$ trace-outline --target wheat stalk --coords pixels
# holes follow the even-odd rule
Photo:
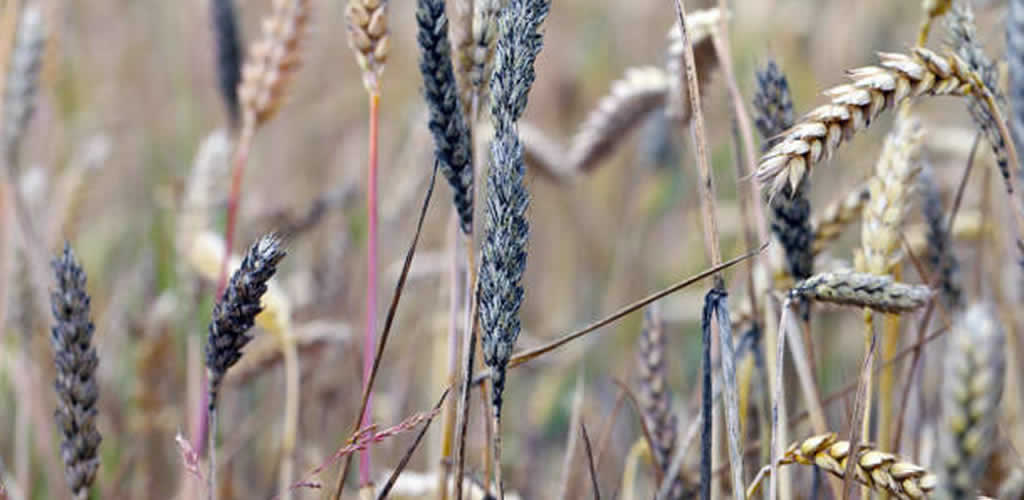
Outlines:
[[[837,272],[821,273],[795,284],[789,292],[790,298],[805,298],[828,303],[868,308],[876,311],[895,314],[909,312],[921,307],[931,298],[932,292],[927,286],[908,284],[894,281],[892,277],[847,271]]]
[[[881,65],[858,68],[848,72],[854,82],[834,87],[824,93],[832,98],[830,103],[816,108],[803,117],[786,135],[783,139],[762,157],[756,175],[759,182],[768,187],[773,195],[779,193],[786,184],[795,190],[810,170],[818,163],[831,157],[842,143],[870,125],[882,112],[909,99],[927,95],[980,96],[985,93],[979,76],[957,55],[950,53],[941,55],[928,49],[917,47],[910,54],[880,53]]]
[[[936,497],[942,499],[962,499],[973,495],[977,484],[985,470],[993,445],[1000,401],[1006,374],[1006,335],[993,309],[983,304],[977,304],[970,307],[955,323],[945,358],[942,394],[942,406],[936,463],[939,474],[939,485]]]
[[[854,479],[861,484],[879,493],[888,493],[900,500],[910,500],[925,499],[934,491],[938,483],[937,476],[923,468],[893,454],[875,449],[867,444],[858,449],[853,467]],[[840,478],[844,478],[851,452],[849,441],[840,440],[835,432],[811,437],[791,445],[777,462],[778,466],[795,464],[816,466]],[[747,499],[754,498],[762,482],[770,474],[771,468],[764,466],[746,490]]]

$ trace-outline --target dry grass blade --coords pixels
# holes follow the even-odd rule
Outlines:
[[[856,458],[850,462],[851,446],[849,441],[839,440],[835,432],[812,437],[792,444],[778,462],[779,466],[795,464],[816,466],[840,478],[847,478],[846,470],[851,470],[853,478],[859,483],[866,486],[879,493],[888,493],[900,500],[914,500],[927,498],[936,487],[937,477],[921,467],[892,454],[875,449],[869,446],[862,446],[852,455]],[[754,498],[765,476],[772,470],[765,466],[747,489],[747,498]]]
[[[421,428],[415,439],[401,459],[377,496],[377,500],[382,500],[386,499],[395,483],[408,464],[412,456],[429,429],[434,417],[437,415],[440,409],[451,389],[450,387],[445,389],[438,401],[435,405],[432,412],[427,418],[424,424]]]
[[[310,14],[310,0],[275,0],[273,12],[263,23],[263,38],[251,46],[248,58],[242,70],[242,79],[238,91],[238,98],[243,110],[243,119],[252,123],[251,127],[256,127],[272,118],[283,102],[288,83],[300,65],[300,46]]]
[[[374,384],[379,367],[390,333],[402,294],[416,251],[423,225],[434,189],[438,167],[437,161],[435,162],[422,207],[419,214],[415,233],[405,256],[401,273],[395,287],[379,340],[375,357],[367,382],[364,386],[359,409],[353,427],[353,434],[358,431]],[[340,499],[348,469],[351,463],[352,455],[348,455],[342,467],[337,480],[332,498],[336,500]]]
[[[927,95],[952,95],[956,96],[981,95],[984,91],[979,85],[979,79],[959,57],[953,54],[940,55],[930,50],[918,47],[911,54],[880,53],[881,65],[864,67],[849,71],[853,83],[833,87],[825,93],[831,97],[830,103],[814,109],[806,115],[786,134],[785,138],[764,155],[756,173],[757,180],[777,195],[787,183],[795,190],[810,170],[818,163],[831,157],[843,141],[850,140],[855,134],[869,126],[883,111],[912,98]]]
[[[686,37],[692,49],[699,87],[702,91],[710,79],[712,71],[718,63],[711,35],[721,21],[729,16],[728,12],[723,13],[718,7],[686,14]],[[667,103],[667,115],[681,123],[689,121],[693,113],[685,71],[685,49],[683,33],[680,29],[680,25],[678,21],[670,30],[668,37],[668,49],[666,69],[671,86]]]
[[[542,346],[518,353],[512,356],[507,367],[513,368],[557,349],[572,341],[612,323],[631,313],[644,307],[655,301],[678,291],[704,279],[714,275],[762,252],[767,248],[768,243],[764,243],[759,249],[740,256],[713,267],[623,307],[611,314],[580,329],[560,337]]]
[[[993,309],[983,304],[977,304],[970,307],[957,321],[952,331],[944,365],[945,371],[943,379],[941,429],[938,434],[939,445],[935,462],[939,472],[940,482],[936,497],[943,499],[961,499],[973,495],[984,471],[993,448],[1000,403],[1006,375],[1006,334]]]
[[[822,302],[868,308],[876,311],[895,314],[913,311],[923,306],[932,297],[932,292],[927,286],[908,284],[894,281],[891,277],[846,271],[842,272],[818,274],[796,284],[788,293],[791,298],[801,297]]]

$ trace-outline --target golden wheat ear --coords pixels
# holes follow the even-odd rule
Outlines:
[[[264,20],[262,25],[263,37],[252,45],[242,71],[242,79],[238,91],[238,96],[244,117],[253,121],[253,126],[259,126],[273,117],[283,103],[288,84],[301,63],[301,44],[310,14],[310,0],[275,0],[273,10],[270,16]]]

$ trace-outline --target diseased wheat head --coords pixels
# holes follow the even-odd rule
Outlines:
[[[842,143],[869,126],[882,112],[909,99],[927,95],[946,95],[961,96],[979,94],[980,79],[961,58],[951,53],[941,55],[928,49],[917,47],[910,54],[880,53],[880,65],[858,68],[848,72],[854,82],[834,87],[824,93],[832,98],[830,103],[816,108],[803,117],[793,128],[788,131],[783,139],[763,156],[755,174],[758,181],[775,195],[787,184],[795,190],[815,165],[831,157]]]
[[[844,271],[821,273],[797,283],[789,292],[790,298],[802,298],[841,305],[857,306],[888,313],[905,313],[921,307],[931,298],[932,292],[927,286],[908,284],[894,281],[891,276]]]

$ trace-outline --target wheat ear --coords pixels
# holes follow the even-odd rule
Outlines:
[[[357,61],[362,71],[363,82],[367,92],[373,94],[379,91],[380,78],[390,51],[390,33],[388,23],[388,8],[389,0],[347,0],[346,13],[349,42],[356,56]]]
[[[666,473],[675,450],[677,438],[677,418],[672,409],[672,395],[667,385],[666,348],[667,341],[660,315],[659,308],[655,302],[645,310],[642,330],[638,341],[637,352],[637,367],[640,389],[638,393],[641,411],[647,427],[651,434],[653,449],[652,454],[662,473]],[[680,498],[686,489],[681,477],[677,476],[672,487],[671,498]]]
[[[908,284],[894,281],[891,276],[878,276],[870,273],[847,272],[821,273],[795,284],[788,294],[792,298],[805,298],[817,301],[842,305],[862,307],[881,312],[895,314],[909,312],[920,308],[931,298],[932,292],[927,286]]]
[[[242,69],[242,80],[238,90],[238,96],[244,115],[253,115],[246,119],[255,121],[255,126],[259,126],[273,117],[283,103],[288,84],[301,63],[300,54],[300,46],[310,14],[310,0],[275,0],[272,14],[265,19],[262,26],[263,38],[251,45],[248,57]]]
[[[242,52],[240,38],[238,31],[236,11],[233,0],[211,0],[210,5],[210,13],[216,52],[216,67],[220,93],[226,109],[231,126],[236,128],[241,118],[238,90],[241,77]]]
[[[24,7],[21,13],[8,67],[3,102],[3,146],[9,172],[16,175],[18,171],[18,153],[21,142],[36,108],[36,96],[39,84],[39,76],[42,64],[42,56],[46,43],[46,34],[42,14],[38,5],[31,3]]]
[[[787,183],[795,190],[810,170],[818,163],[831,157],[844,140],[850,140],[858,132],[869,126],[883,111],[912,98],[927,95],[979,96],[984,94],[979,77],[960,57],[951,53],[942,55],[918,46],[910,54],[880,53],[880,66],[869,66],[848,71],[853,83],[838,86],[824,92],[831,97],[831,103],[817,107],[806,115],[788,132],[784,138],[761,158],[756,177],[761,184],[769,187],[772,194],[778,194]]]
[[[712,38],[712,34],[723,17],[728,18],[729,12],[714,8],[688,13],[686,17],[686,34],[693,51],[699,86],[702,91],[710,79],[711,71],[718,63]],[[685,71],[684,44],[678,20],[669,31],[666,68],[671,86],[668,93],[666,109],[668,116],[682,123],[689,122],[693,111],[689,97]]]
[[[858,482],[876,492],[890,494],[900,500],[915,500],[928,498],[937,486],[937,477],[923,468],[893,454],[881,451],[866,445],[860,447],[855,454],[856,460],[853,467],[854,479]],[[816,466],[840,478],[844,477],[851,451],[849,441],[839,440],[837,434],[831,433],[812,437],[791,445],[776,464],[779,466],[795,464]],[[764,466],[746,490],[747,499],[754,498],[762,482],[770,474],[771,468]]]
[[[945,372],[942,393],[942,410],[938,435],[939,444],[935,461],[940,483],[935,496],[943,500],[969,498],[975,494],[976,486],[985,470],[993,446],[999,409],[1006,373],[1006,334],[993,309],[983,304],[972,305],[955,323],[945,358]]]
[[[933,276],[933,281],[941,292],[941,297],[948,310],[956,310],[962,307],[963,295],[959,280],[958,271],[959,265],[952,247],[952,240],[946,214],[941,197],[941,193],[932,168],[929,166],[922,169],[919,177],[922,199],[922,210],[927,230],[926,234],[927,248],[924,254]]]
[[[86,500],[100,464],[98,451],[102,438],[96,427],[97,404],[99,393],[96,372],[99,361],[92,340],[94,329],[90,316],[90,298],[86,289],[86,274],[77,261],[69,244],[65,244],[63,253],[52,264],[56,277],[56,288],[50,297],[55,323],[51,331],[51,342],[55,350],[56,380],[55,385],[58,401],[55,419],[62,436],[61,453],[65,467],[65,480],[75,500]]]

